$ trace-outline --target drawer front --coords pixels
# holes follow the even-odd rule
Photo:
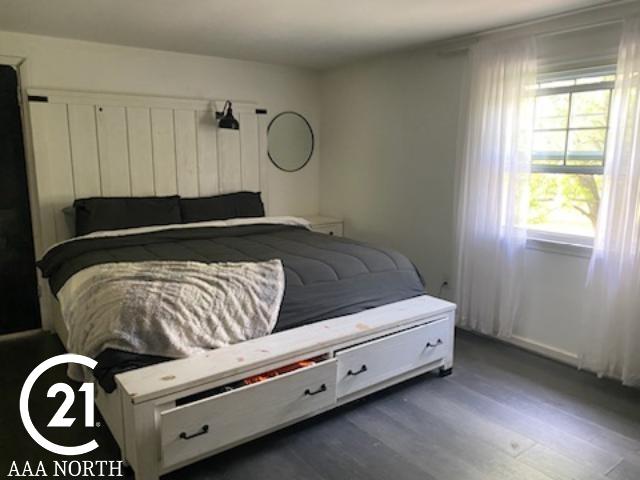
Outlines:
[[[317,365],[292,372],[258,383],[166,411],[161,414],[160,425],[161,433],[162,463],[165,468],[220,448],[250,436],[255,435],[318,410],[335,402],[336,361],[333,359]]]
[[[329,235],[343,236],[343,227],[341,223],[335,223],[337,224],[332,224],[314,225],[311,227],[312,231]]]
[[[408,371],[439,360],[445,357],[451,343],[451,329],[448,320],[443,319],[347,349],[335,353],[338,361],[337,394],[338,398],[346,396]]]

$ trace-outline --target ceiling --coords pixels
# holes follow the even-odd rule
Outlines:
[[[344,64],[357,59],[390,51],[413,47],[430,42],[594,5],[609,2],[601,0],[45,0],[0,0],[0,30],[6,30],[124,45],[294,65],[321,69]]]

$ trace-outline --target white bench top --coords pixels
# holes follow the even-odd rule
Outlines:
[[[251,340],[186,358],[166,362],[118,374],[116,380],[123,392],[135,403],[139,403],[155,399],[190,388],[199,386],[249,370],[270,365],[285,359],[319,351],[369,335],[453,311],[456,305],[441,299],[424,295],[418,297],[375,308],[351,315],[334,318]]]

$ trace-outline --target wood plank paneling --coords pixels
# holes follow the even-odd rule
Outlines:
[[[69,138],[67,105],[48,105],[40,103],[31,103],[30,108],[31,127],[40,134],[33,137],[34,156],[38,158],[39,162],[36,174],[38,196],[41,206],[40,216],[42,245],[37,254],[42,255],[47,246],[69,237],[72,230],[63,212],[64,208],[72,205],[75,197]]]
[[[151,196],[155,195],[154,171],[153,162],[153,152],[151,134],[151,124],[150,109],[143,107],[128,107],[126,110],[128,131],[131,190],[133,196]]]
[[[151,109],[151,120],[153,155],[155,194],[159,196],[177,194],[177,182],[174,127],[173,110],[165,109],[157,109]]]
[[[197,149],[199,177],[199,196],[216,195],[219,191],[218,157],[217,136],[217,131],[213,112],[209,111],[196,111],[197,141]]]
[[[266,115],[256,115],[256,120],[258,131],[258,155],[259,171],[260,175],[259,182],[261,192],[261,196],[265,207],[265,211],[266,215],[270,215],[271,211],[270,202],[270,197],[268,176],[270,160],[269,160],[267,151],[268,147],[267,135],[268,123]]]
[[[97,119],[99,160],[102,190],[102,196],[131,196],[131,187],[128,138],[126,116],[124,107],[104,106],[106,107],[98,107],[96,113]]]
[[[255,114],[255,108],[248,103],[235,105],[241,125],[240,131],[221,130],[217,128],[213,109],[203,110],[203,105],[214,105],[211,101],[174,99],[175,108],[171,108],[172,99],[164,98],[105,95],[76,92],[63,92],[49,96],[49,102],[38,105],[35,109],[40,111],[33,123],[34,143],[40,145],[36,154],[36,169],[47,170],[48,150],[59,151],[66,144],[68,165],[52,169],[55,179],[49,184],[59,186],[65,193],[64,206],[69,206],[75,198],[98,196],[145,196],[178,194],[188,197],[212,195],[242,190],[262,191],[268,208],[266,173],[266,122]],[[40,200],[40,210],[49,212],[43,222],[44,247],[71,235],[71,230],[61,214],[54,215],[48,196]],[[54,138],[47,132],[50,128]]]
[[[259,158],[259,148],[258,125],[255,113],[241,113],[238,118],[242,127],[240,131],[241,157],[241,176],[242,174],[241,186],[242,190],[259,191],[260,187],[260,162],[255,162],[254,159]]]
[[[85,105],[68,105],[69,125],[69,133],[73,171],[73,179],[76,198],[82,198],[102,195],[101,179],[99,163],[96,125],[95,106]]]
[[[242,179],[241,142],[240,132],[236,130],[218,129],[217,132],[219,175],[219,189],[220,193],[226,193],[242,190]]]
[[[199,193],[198,166],[196,132],[196,113],[192,110],[174,110],[174,116],[176,151],[176,165],[178,194],[187,197],[197,197]]]

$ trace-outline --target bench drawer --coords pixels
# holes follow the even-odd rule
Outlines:
[[[221,448],[304,416],[334,403],[336,399],[335,387],[336,383],[336,359],[330,359],[316,365],[304,368],[247,386],[162,412],[160,422],[162,463],[165,468]]]
[[[451,345],[451,327],[448,319],[442,319],[337,352],[336,357],[338,361],[337,396],[339,398],[349,395],[403,373],[444,358]]]

